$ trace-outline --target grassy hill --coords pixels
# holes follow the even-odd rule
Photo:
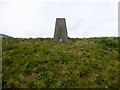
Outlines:
[[[13,38],[13,37],[3,34],[0,33],[0,38]]]
[[[3,44],[2,51],[3,55],[2,59],[3,77],[3,88],[34,88],[117,88],[119,87],[118,80],[118,66],[120,57],[118,55],[118,38],[116,37],[104,37],[100,38],[96,38],[70,39],[68,43],[58,43],[54,42],[49,38],[45,39],[41,38],[33,39],[32,38],[28,39],[13,38],[3,39],[2,46]]]

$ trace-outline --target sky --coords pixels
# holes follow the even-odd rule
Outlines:
[[[68,33],[68,36],[72,38],[84,38],[95,37],[118,36],[118,1],[120,0],[0,0],[0,33],[19,38],[35,38],[39,37],[48,38],[52,38],[54,35],[55,24],[56,18],[65,18],[66,20],[67,29]]]

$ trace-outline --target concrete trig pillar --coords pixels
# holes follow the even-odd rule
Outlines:
[[[65,18],[56,18],[56,22],[55,27],[54,37],[53,40],[57,42],[67,42],[68,40],[67,30]]]

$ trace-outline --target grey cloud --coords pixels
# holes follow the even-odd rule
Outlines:
[[[71,37],[82,37],[87,36],[85,37],[93,36],[97,36],[116,35],[117,31],[117,7],[114,6],[112,2],[111,4],[109,1],[105,3],[94,2],[88,3],[90,2],[86,3],[80,2],[82,3],[70,2],[64,2],[64,1],[60,3],[52,2],[42,2],[35,0],[36,1],[31,0],[27,2],[21,1],[19,0],[20,3],[16,2],[18,1],[13,0],[7,1],[7,0],[4,2],[8,2],[7,6],[4,5],[0,6],[0,16],[0,32],[11,35],[11,36],[20,37],[39,37],[37,36],[44,37],[53,37],[54,30],[55,24],[55,19],[58,17],[65,17],[66,19],[67,24],[68,32]]]

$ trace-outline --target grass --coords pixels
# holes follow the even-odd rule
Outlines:
[[[32,39],[33,38],[27,39],[15,38],[3,39],[2,45],[3,45],[2,49],[3,57],[2,55],[3,81],[3,88],[118,88],[120,87],[118,83],[118,66],[120,57],[118,55],[118,38],[116,37],[102,37],[100,38],[94,38],[72,39],[74,38],[70,39],[68,43],[59,43],[53,42],[53,40],[49,38],[43,39],[44,38],[40,38]]]
[[[1,85],[2,77],[2,38],[0,38],[0,83]]]

